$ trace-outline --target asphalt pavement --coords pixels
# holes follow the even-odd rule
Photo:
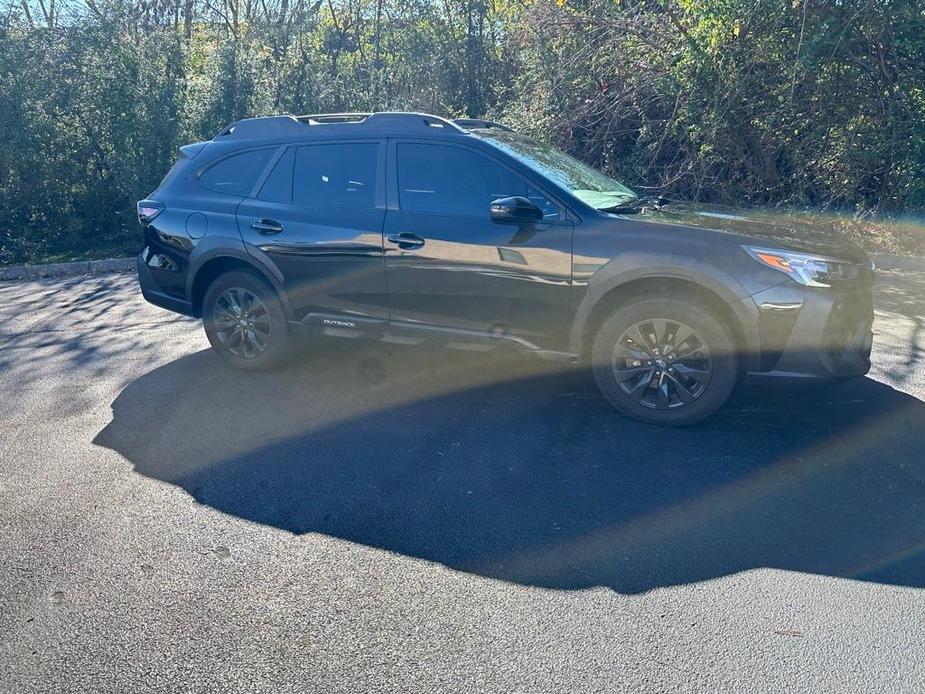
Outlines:
[[[715,417],[695,427],[669,431],[628,421],[611,411],[585,372],[509,354],[473,354],[359,342],[307,344],[292,365],[267,375],[229,371],[209,350],[199,323],[145,304],[130,274],[0,284],[0,692],[512,692],[925,691],[925,271],[880,272],[873,371],[868,377],[821,390],[744,389]]]

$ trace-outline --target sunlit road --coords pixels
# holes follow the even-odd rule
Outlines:
[[[144,304],[130,275],[0,284],[0,690],[12,692],[298,692],[923,691],[925,673],[925,272],[882,272],[877,298],[875,368],[870,377],[817,392],[744,392],[707,424],[673,432],[623,420],[609,409],[587,376],[523,358],[344,343],[321,345],[281,372],[259,375],[231,373],[208,350],[200,325]]]

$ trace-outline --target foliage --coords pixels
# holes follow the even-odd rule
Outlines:
[[[921,211],[925,205],[925,14],[920,0],[574,0],[57,0],[8,0],[0,34],[0,263],[134,250],[138,240],[133,204],[156,186],[181,144],[208,138],[228,123],[248,115],[382,109],[421,110],[446,115],[489,115],[559,145],[635,187],[710,201],[846,210],[859,216]]]

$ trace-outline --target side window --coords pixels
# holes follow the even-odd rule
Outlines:
[[[204,185],[218,191],[241,196],[245,196],[249,194],[257,180],[275,151],[275,147],[266,149],[252,150],[238,153],[225,158],[212,165],[199,175],[199,181]]]
[[[375,184],[379,145],[374,143],[346,143],[302,146],[296,151],[293,184],[293,201],[297,203],[319,204],[348,207],[370,208],[375,207]]]
[[[257,197],[262,200],[287,203],[292,201],[293,167],[295,156],[295,148],[289,148],[279,160],[265,181]]]
[[[410,143],[400,143],[397,148],[398,165],[399,202],[402,210],[446,215],[488,218],[491,200],[517,195],[528,197],[543,210],[546,219],[554,219],[559,215],[556,206],[535,189],[523,178],[486,156],[471,150],[450,146]]]

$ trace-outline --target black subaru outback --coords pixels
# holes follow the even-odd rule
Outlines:
[[[739,382],[824,382],[866,374],[870,365],[873,267],[863,252],[845,239],[796,223],[732,209],[674,204],[639,194],[558,150],[488,121],[469,119],[452,121],[416,112],[265,117],[237,121],[209,141],[187,145],[159,188],[137,206],[146,241],[137,265],[143,297],[160,307],[202,318],[210,344],[230,365],[255,370],[279,363],[296,331],[407,344],[433,341],[464,348],[503,346],[545,358],[588,362],[603,393],[618,410],[639,420],[667,424],[688,424],[715,412]]]

